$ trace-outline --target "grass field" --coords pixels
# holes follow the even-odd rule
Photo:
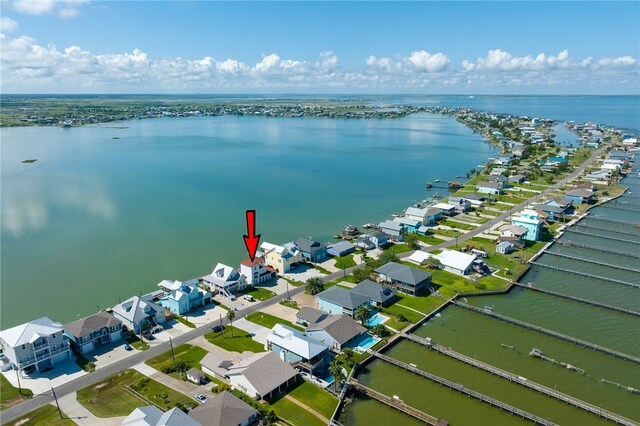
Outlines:
[[[335,267],[339,269],[346,269],[357,265],[353,258],[354,257],[353,253],[348,255],[340,257],[336,257]]]
[[[255,312],[246,316],[247,320],[262,326],[270,329],[276,324],[280,323],[299,330],[304,332],[304,328],[298,325],[294,324],[289,321],[283,319],[266,313],[260,312]]]
[[[133,335],[134,336],[127,336],[125,339],[127,343],[128,343],[134,348],[138,350],[145,350],[149,349],[150,346],[146,342],[139,340],[141,339],[137,336]]]
[[[445,240],[443,239],[438,238],[431,235],[427,235],[413,234],[414,235],[421,241],[427,244],[432,245],[436,245],[445,242]]]
[[[17,388],[13,387],[9,381],[2,375],[0,373],[0,410],[3,410],[11,406],[21,402],[29,398],[32,394],[31,390],[26,389],[22,389],[22,393],[19,393]]]
[[[174,348],[175,357],[176,361],[183,361],[189,363],[192,368],[199,368],[200,361],[206,356],[207,352],[206,350],[198,346],[193,346],[189,344],[184,344]],[[160,371],[161,371],[163,367],[169,366],[173,361],[172,351],[170,350],[157,356],[145,361],[146,364]],[[181,378],[179,373],[170,373],[171,376],[180,380]]]
[[[408,244],[404,244],[400,243],[401,244],[391,244],[391,245],[382,251],[395,254],[399,254],[405,252],[412,251],[412,249]]]
[[[77,424],[68,418],[63,411],[63,418],[61,419],[57,408],[48,404],[45,406],[35,410],[13,421],[6,424],[6,426],[14,426],[18,425],[25,426],[71,426]]]
[[[439,224],[453,228],[465,230],[472,230],[476,228],[476,227],[470,224],[463,223],[446,220],[439,222]]]
[[[288,394],[292,397],[318,412],[328,419],[330,419],[338,402],[338,399],[327,391],[311,383],[302,380],[299,385],[292,389]]]
[[[196,325],[189,321],[183,317],[179,315],[174,315],[174,317],[177,321],[190,328],[196,328]]]
[[[288,400],[283,397],[271,404],[271,406],[275,413],[280,417],[285,419],[294,425],[315,426],[324,426],[326,424],[317,417],[303,408]]]
[[[256,341],[252,340],[251,335],[247,332],[231,326],[226,326],[225,330],[216,333],[210,332],[204,336],[209,342],[229,351],[240,352],[246,351],[257,352],[261,352],[265,351],[264,346]]]
[[[262,301],[267,300],[277,295],[271,291],[261,287],[248,287],[240,292],[244,295],[250,295],[257,300]]]

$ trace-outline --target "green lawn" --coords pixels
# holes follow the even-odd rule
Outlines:
[[[204,336],[209,342],[229,351],[240,352],[246,351],[257,352],[261,352],[265,351],[264,345],[252,340],[251,335],[247,332],[231,326],[226,326],[225,330],[216,333],[210,332]]]
[[[2,375],[0,373],[0,410],[3,410],[22,401],[27,399],[32,396],[32,391],[26,389],[22,389],[22,393],[19,393],[17,388],[13,387],[9,381]]]
[[[330,419],[338,403],[338,399],[327,391],[307,381],[302,381],[300,384],[290,391],[289,395],[323,415],[328,419]]]
[[[289,307],[294,309],[299,310],[300,308],[296,302],[292,300],[283,300],[278,303],[284,306]]]
[[[274,325],[279,323],[284,324],[304,332],[304,328],[298,325],[294,324],[289,321],[283,319],[266,313],[260,312],[255,312],[246,316],[247,320],[267,328],[271,329]]]
[[[399,254],[404,252],[408,252],[414,250],[407,244],[400,243],[398,244],[392,244],[387,248],[382,251],[395,254]]]
[[[357,265],[353,258],[354,254],[350,254],[345,256],[340,257],[336,257],[335,267],[339,269],[346,269]]]
[[[398,325],[397,321],[395,321],[395,316],[399,314],[403,314],[411,323],[415,323],[422,319],[425,316],[411,310],[396,303],[389,306],[381,309],[381,313],[392,318],[383,324],[385,324],[397,329],[394,325]],[[403,324],[406,326],[406,323],[400,323]],[[392,324],[391,320],[394,320]]]
[[[430,230],[433,234],[447,236],[453,238],[464,234],[461,231],[445,229],[439,229],[435,228]]]
[[[17,425],[26,426],[74,426],[76,423],[68,419],[65,413],[63,412],[63,418],[61,419],[57,408],[48,404],[45,406],[35,410],[13,421],[6,424],[6,426],[13,426]]]
[[[77,401],[98,417],[108,417],[125,416],[131,413],[134,408],[149,405],[132,393],[124,386],[133,386],[139,383],[145,383],[137,390],[141,395],[165,410],[171,409],[178,403],[193,406],[197,405],[195,401],[183,394],[167,387],[133,370],[125,370],[94,385],[81,389],[77,394]]]
[[[189,363],[192,368],[199,368],[200,361],[206,356],[207,352],[206,350],[198,346],[193,346],[189,344],[184,344],[174,348],[175,357],[176,361],[183,361]],[[172,351],[169,350],[144,362],[148,365],[160,371],[165,367],[171,364],[173,361]],[[178,373],[171,373],[170,375],[180,380],[181,378]]]
[[[244,295],[250,295],[257,300],[262,301],[269,299],[277,295],[271,291],[261,287],[248,287],[240,292]]]
[[[476,286],[479,290],[492,291],[503,290],[509,285],[509,281],[490,275],[482,278],[477,281]]]
[[[448,227],[466,230],[472,230],[476,228],[476,227],[470,224],[463,223],[446,220],[438,222],[441,225],[448,226]]]
[[[183,317],[179,315],[174,314],[174,317],[177,321],[190,328],[196,328],[196,325],[189,321]]]
[[[503,211],[506,211],[512,208],[513,208],[513,206],[499,203],[494,203],[489,205],[491,208]]]
[[[402,294],[400,300],[396,304],[403,306],[407,306],[414,309],[424,313],[425,315],[431,312],[435,309],[440,306],[444,303],[440,298],[431,295],[427,296],[416,296],[406,295]]]
[[[146,350],[150,347],[147,342],[141,341],[139,337],[135,335],[132,335],[125,338],[126,342],[128,343],[134,348],[138,350]]]
[[[314,415],[305,410],[301,407],[283,397],[271,405],[274,411],[278,416],[287,420],[292,424],[297,426],[301,425],[308,426],[325,426],[324,422]]]
[[[413,234],[414,235],[421,241],[427,244],[432,245],[436,245],[445,242],[445,240],[435,237],[431,235],[427,235]]]
[[[318,264],[313,264],[313,267],[320,272],[326,275],[330,275],[331,273],[331,272],[321,266],[317,265]]]

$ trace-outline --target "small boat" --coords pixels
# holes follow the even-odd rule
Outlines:
[[[435,179],[434,181],[435,183],[439,183],[441,181],[439,179]]]
[[[363,225],[363,228],[368,229],[374,228],[375,226],[375,225],[371,223],[367,223]]]
[[[430,182],[427,182],[426,184],[426,188],[432,188],[433,186],[434,185]]]
[[[346,225],[344,228],[345,235],[346,234],[354,234],[358,233],[358,228],[352,225]]]

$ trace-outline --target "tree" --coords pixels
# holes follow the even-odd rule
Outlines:
[[[331,362],[328,369],[331,374],[334,378],[334,392],[337,392],[337,385],[343,383],[346,379],[344,374],[342,365],[337,357]]]
[[[353,275],[356,282],[360,282],[370,278],[369,277],[371,273],[371,269],[369,267],[365,267],[363,268],[354,270]]]
[[[397,262],[399,259],[395,254],[387,252],[383,252],[379,257],[378,260],[378,264],[383,265],[390,262]]]
[[[367,320],[369,319],[371,312],[371,308],[367,305],[363,305],[359,307],[355,311],[354,315],[354,319],[361,322],[364,325]]]
[[[406,316],[402,313],[398,313],[396,316],[396,320],[399,322],[408,322],[408,320]]]
[[[371,331],[373,334],[379,337],[386,337],[390,335],[390,331],[383,325],[382,324],[378,324],[372,328]]]
[[[405,235],[404,236],[404,242],[408,244],[411,248],[411,249],[416,250],[420,249],[420,246],[418,242],[418,237],[415,235],[411,234],[407,234]]]
[[[353,361],[354,353],[352,349],[346,348],[348,349],[344,349],[342,356],[344,360],[347,365],[351,365],[352,361]]]
[[[235,310],[233,309],[229,309],[227,312],[226,316],[227,318],[230,322],[232,337],[234,337],[233,330],[233,320],[235,317]]]
[[[421,261],[421,266],[425,266],[429,269],[441,269],[442,267],[440,260],[432,256],[426,259],[422,262]]]
[[[305,289],[305,294],[314,295],[318,294],[324,290],[324,283],[321,278],[317,277],[312,277],[306,280]]]

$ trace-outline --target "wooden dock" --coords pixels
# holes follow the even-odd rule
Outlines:
[[[629,282],[622,280],[601,276],[583,272],[555,266],[543,264],[538,262],[529,262],[533,265],[549,269],[572,274],[585,277],[596,279],[604,281],[636,288],[640,288],[640,284]]]
[[[577,230],[572,228],[569,228],[564,231],[567,232],[584,235],[610,240],[619,242],[623,242],[640,245],[640,241],[638,241],[603,235],[599,234],[595,234],[587,232]]]
[[[465,387],[464,385],[450,381],[441,377],[425,371],[396,359],[374,351],[374,356],[386,362],[413,373],[454,390],[474,398],[505,411],[531,421],[536,424],[547,425],[555,425],[555,423],[513,406],[481,393]]]
[[[584,262],[598,265],[626,271],[640,273],[640,269],[628,267],[624,266],[616,265],[609,263],[595,260],[567,254],[556,252],[546,252],[547,255],[550,255]]]
[[[638,364],[640,364],[640,358],[624,353],[599,345],[554,331],[513,318],[503,315],[494,312],[456,301],[452,301],[453,304],[459,307],[494,318],[535,331],[578,345],[616,357],[620,359]]]
[[[590,215],[587,216],[589,219],[607,222],[622,224],[634,226],[640,226],[639,222],[628,221],[624,220],[607,218],[607,217],[590,214]]]
[[[582,229],[582,228],[595,230],[600,231],[610,232],[618,234],[640,237],[640,233],[636,233],[618,230],[603,228],[585,224],[581,222],[581,223],[576,224],[578,228]]]
[[[588,244],[576,242],[569,240],[558,240],[557,243],[564,246],[571,246],[602,252],[622,256],[631,257],[635,258],[640,259],[640,253],[634,253],[617,250]]]
[[[580,303],[586,304],[618,312],[638,317],[640,317],[640,312],[638,312],[594,301],[565,294],[542,288],[536,287],[532,285],[514,282],[513,285],[530,290],[536,291],[538,292],[556,297],[562,298]]]
[[[563,393],[506,371],[452,350],[441,346],[435,343],[411,334],[406,334],[403,337],[457,360],[513,382],[559,400],[576,407],[619,424],[630,426],[637,426],[636,422],[619,415]]]
[[[351,387],[380,402],[399,411],[430,425],[437,426],[443,426],[448,424],[448,422],[439,420],[435,417],[430,415],[407,404],[403,401],[386,395],[359,383],[356,379],[352,379],[349,383]]]
[[[614,210],[627,211],[635,213],[640,213],[640,209],[635,209],[623,207],[615,206],[611,204],[607,203],[602,204],[598,207],[610,209]]]

